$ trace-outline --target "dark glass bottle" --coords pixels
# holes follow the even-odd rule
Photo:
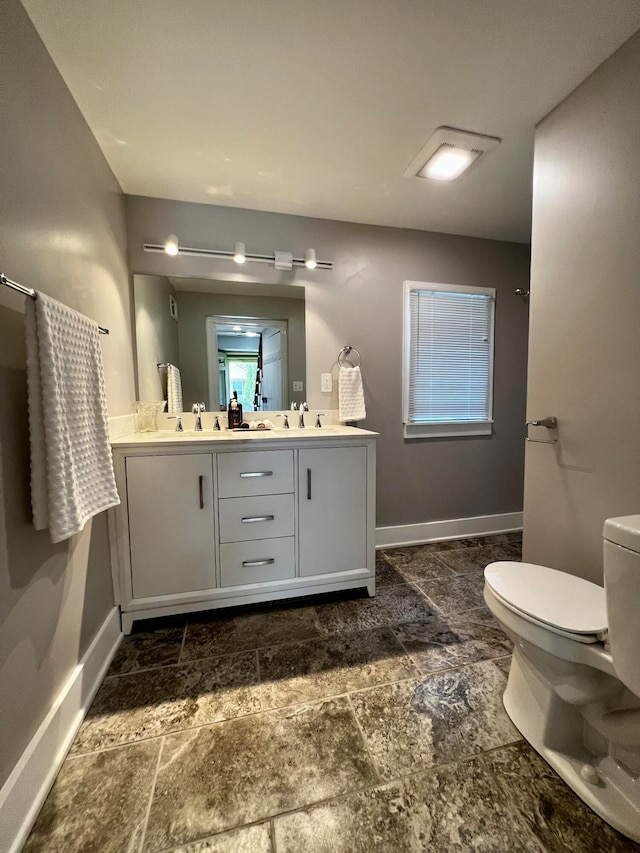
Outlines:
[[[238,401],[237,392],[234,391],[228,407],[228,427],[231,429],[235,429],[240,428],[243,421],[243,412],[241,403]]]

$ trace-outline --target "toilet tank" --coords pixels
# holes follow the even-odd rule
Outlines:
[[[606,520],[604,526],[604,574],[610,647],[614,666],[619,679],[640,698],[640,514]]]

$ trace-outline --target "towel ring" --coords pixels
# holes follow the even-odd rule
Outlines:
[[[344,366],[344,362],[346,362],[348,357],[352,352],[357,354],[358,361],[356,365],[351,364],[351,362],[347,362],[352,366],[360,366],[361,362],[361,356],[358,350],[353,347],[349,345],[345,345],[341,350],[338,355],[337,361],[339,366]]]

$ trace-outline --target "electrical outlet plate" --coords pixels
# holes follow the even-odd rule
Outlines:
[[[303,382],[301,381],[293,381],[293,392],[302,392],[303,390]]]
[[[329,373],[321,374],[321,391],[327,393],[332,391],[332,375]]]

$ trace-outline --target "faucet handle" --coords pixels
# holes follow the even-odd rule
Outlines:
[[[283,428],[285,429],[289,429],[290,427],[288,419],[288,414],[286,413],[282,413],[284,414],[280,414],[276,415],[276,417],[281,418],[283,418]]]
[[[192,411],[195,415],[195,420],[194,429],[198,432],[202,431],[202,425],[201,412],[204,410],[200,408],[205,404],[194,403],[192,407]]]
[[[321,428],[322,426],[320,419],[322,416],[326,416],[326,413],[317,413],[317,416],[315,426],[317,428]]]
[[[176,424],[175,431],[178,432],[183,432],[182,417],[183,416],[168,416],[168,419],[176,419]]]

